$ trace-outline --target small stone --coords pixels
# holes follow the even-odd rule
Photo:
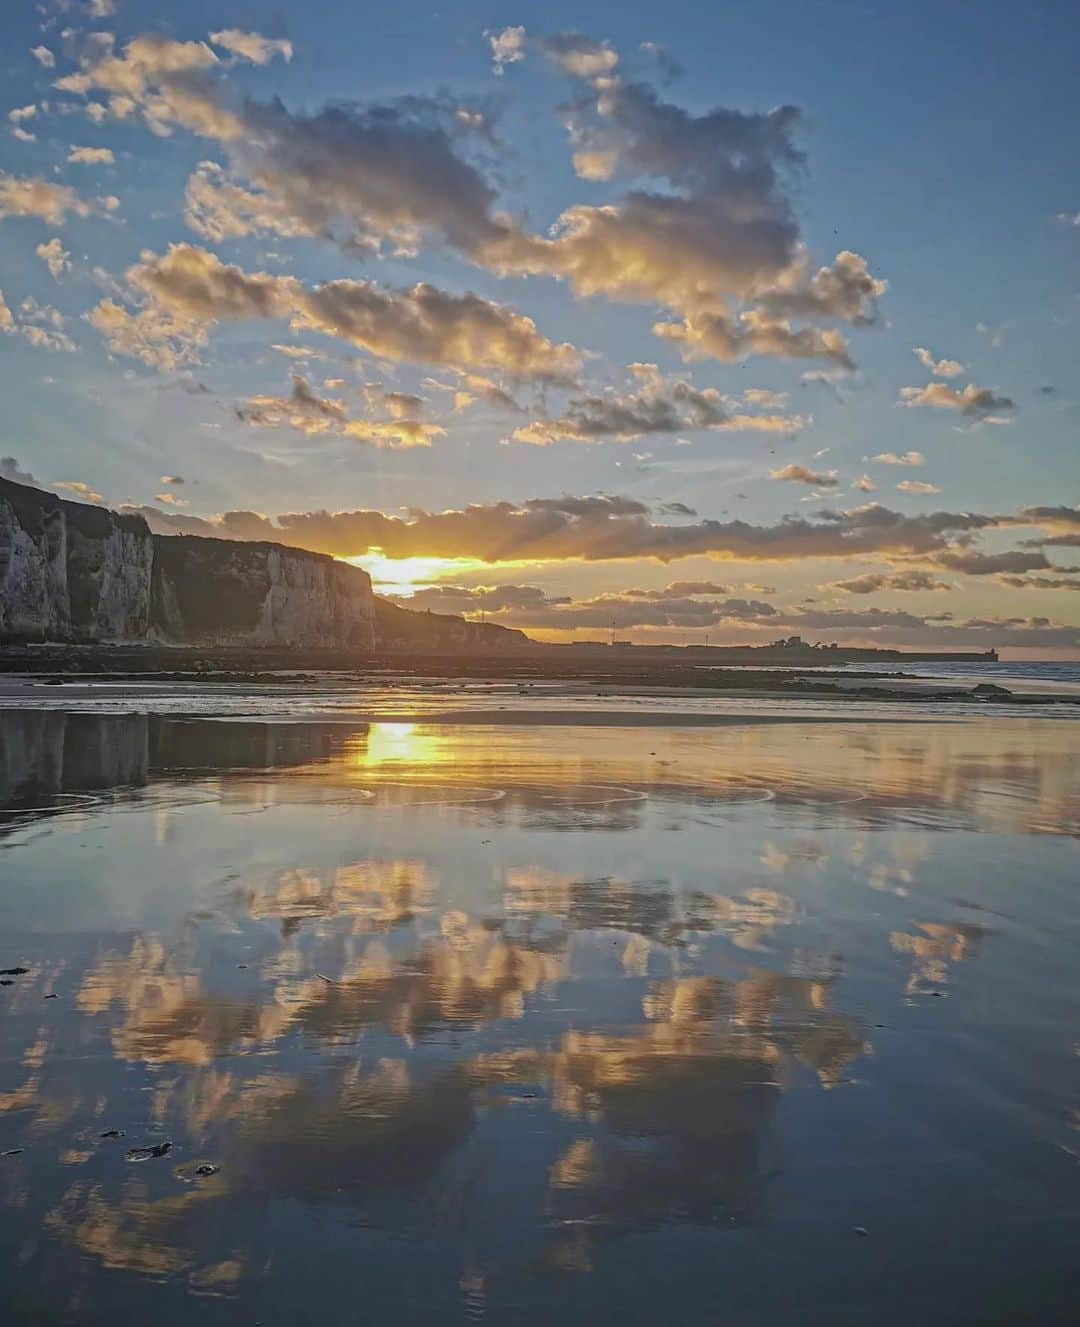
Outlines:
[[[211,1176],[219,1172],[219,1167],[209,1163],[203,1163],[195,1167],[195,1174],[201,1176]]]
[[[98,1136],[103,1139],[112,1139],[119,1138],[124,1136],[124,1131],[115,1128],[104,1131]]]

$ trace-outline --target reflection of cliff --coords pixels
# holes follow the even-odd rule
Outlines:
[[[1037,742],[1019,740],[1000,725],[898,725],[870,730],[818,725],[812,770],[789,730],[754,726],[685,734],[679,761],[658,765],[647,754],[651,737],[620,729],[589,765],[534,740],[526,727],[518,732],[530,755],[526,766],[516,766],[474,728],[395,723],[319,724],[80,715],[69,717],[0,710],[0,801],[21,787],[73,791],[143,782],[147,773],[166,775],[304,767],[309,780],[276,782],[275,799],[294,798],[299,787],[372,792],[380,805],[442,800],[481,803],[491,823],[543,829],[620,831],[635,828],[657,803],[681,808],[703,824],[723,824],[746,795],[765,789],[779,807],[791,804],[850,827],[917,826],[928,831],[969,823],[1006,826],[1012,831],[1078,833],[1080,815],[1075,755],[1068,724],[1046,725]],[[802,843],[784,849],[768,846],[761,865],[779,874],[802,862],[826,866],[820,846]],[[730,919],[753,946],[754,916],[773,912],[766,891],[746,892]],[[148,745],[148,756],[136,756],[138,744]],[[62,738],[66,724],[78,740]],[[587,893],[588,883],[567,885]]]
[[[37,800],[61,793],[102,789],[145,784],[148,773],[147,725],[144,715],[97,716],[48,711],[17,710],[0,713],[0,806],[33,805]]]
[[[346,737],[333,729],[316,725],[179,720],[144,714],[104,715],[47,710],[0,710],[0,807],[33,806],[37,800],[63,793],[105,790],[145,785],[151,776],[270,769],[318,764],[339,754]]]

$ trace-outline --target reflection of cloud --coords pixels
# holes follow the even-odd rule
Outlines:
[[[308,869],[299,868],[283,872],[269,887],[244,890],[242,900],[246,911],[254,920],[277,919],[289,930],[306,920],[346,917],[353,919],[353,934],[381,933],[412,920],[416,914],[430,909],[437,879],[425,862],[402,860],[381,861],[361,860],[338,868],[326,880]]]
[[[629,883],[608,877],[583,881],[534,867],[508,869],[505,879],[507,913],[512,917],[548,916],[572,931],[615,929],[668,946],[684,945],[694,932],[711,932],[729,935],[740,948],[758,948],[765,935],[778,925],[791,924],[796,914],[794,902],[782,894],[766,889],[749,889],[742,896],[731,897],[695,891],[677,895],[667,880]]]
[[[230,1170],[236,1185],[244,1190],[340,1201],[343,1195],[366,1195],[372,1188],[406,1189],[429,1178],[467,1135],[472,1125],[472,1105],[466,1077],[457,1069],[443,1070],[426,1079],[414,1081],[405,1061],[383,1060],[366,1072],[358,1064],[327,1080],[283,1080],[277,1087],[239,1096],[232,1109],[237,1132]]]
[[[918,922],[916,933],[891,932],[889,939],[894,952],[912,956],[912,969],[905,989],[908,996],[926,994],[949,983],[949,971],[952,964],[978,957],[984,937],[995,934],[992,929],[973,923],[942,923]]]
[[[454,912],[443,917],[443,934],[427,938],[417,954],[396,963],[379,942],[369,944],[358,960],[334,981],[301,981],[295,986],[283,982],[276,994],[278,1006],[291,1007],[293,1020],[310,1034],[330,1038],[368,1026],[378,1026],[402,1036],[420,1036],[444,1026],[475,1028],[493,1020],[523,1017],[525,997],[566,977],[562,955],[509,942],[498,930]]]
[[[76,1182],[64,1194],[59,1203],[45,1217],[45,1226],[106,1268],[131,1272],[159,1279],[169,1277],[192,1267],[196,1260],[193,1251],[184,1245],[191,1233],[193,1210],[221,1192],[221,1182],[215,1180],[171,1197],[149,1201],[131,1193],[115,1204],[109,1201],[100,1185]],[[212,1281],[216,1278],[212,1268],[202,1269]],[[187,1235],[181,1234],[180,1225],[186,1227]]]
[[[556,1112],[588,1130],[571,1141],[551,1168],[549,1207],[559,1232],[552,1256],[562,1267],[589,1268],[593,1241],[600,1236],[685,1221],[703,1225],[746,1222],[760,1209],[765,1181],[764,1157],[771,1114],[783,1087],[785,1062],[797,1059],[812,1068],[825,1089],[843,1080],[850,1062],[869,1049],[854,1023],[829,1009],[829,993],[836,974],[824,967],[819,975],[800,977],[758,970],[736,984],[709,977],[653,982],[644,1000],[645,1025],[624,1033],[569,1031],[553,1051],[523,1050],[475,1057],[469,1071],[475,1086],[545,1084]]]
[[[108,954],[84,978],[77,1004],[87,1014],[106,1013],[115,1003],[124,1009],[124,1020],[113,1031],[113,1045],[118,1058],[154,1064],[170,1062],[207,1065],[218,1054],[242,1040],[255,1039],[257,1025],[253,1010],[236,1002],[209,996],[197,974],[178,971],[159,940],[151,936],[137,936],[127,959]]]

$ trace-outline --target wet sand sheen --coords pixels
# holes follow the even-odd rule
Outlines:
[[[0,1239],[13,1311],[49,1323],[84,1317],[354,1322],[359,1308],[374,1321],[716,1322],[718,1284],[730,1322],[952,1323],[1068,1320],[1071,1253],[1080,1222],[1073,1121],[1080,787],[1071,724],[1049,722],[766,724],[587,725],[233,722],[25,711],[0,713],[1,966],[22,968],[0,1000]]]

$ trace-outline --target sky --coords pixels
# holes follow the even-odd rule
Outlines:
[[[81,500],[144,513],[154,530],[282,541],[355,561],[404,605],[484,617],[549,640],[759,643],[782,637],[911,648],[999,648],[1012,657],[1080,657],[1080,345],[1080,156],[1076,153],[1078,8],[1072,3],[729,3],[350,5],[313,0],[298,8],[248,0],[9,0],[0,18],[6,103],[0,115],[0,383],[5,407],[0,474]]]

